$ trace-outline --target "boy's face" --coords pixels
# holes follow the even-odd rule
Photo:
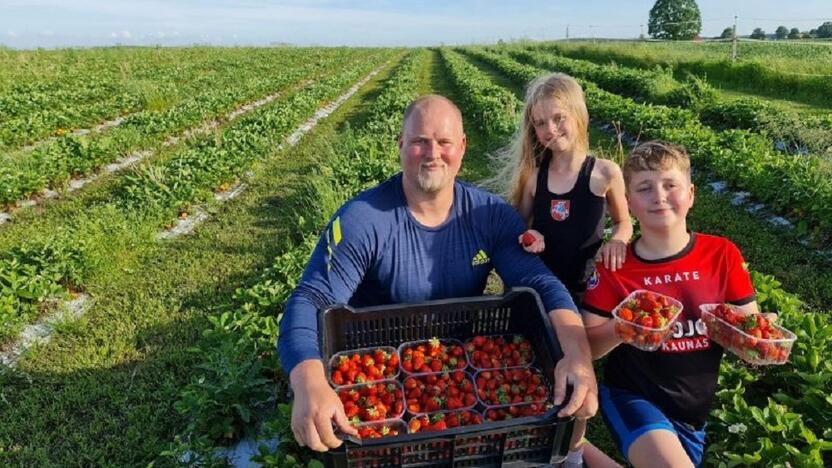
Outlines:
[[[639,171],[631,174],[627,190],[627,194],[629,209],[638,220],[643,229],[664,230],[684,224],[688,212],[693,205],[694,199],[694,187],[688,176],[678,168],[674,167],[655,171]]]

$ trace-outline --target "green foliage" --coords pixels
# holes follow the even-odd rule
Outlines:
[[[725,39],[730,39],[734,37],[734,30],[733,26],[729,26],[724,29],[720,36],[720,38]]]
[[[786,39],[786,38],[789,33],[789,29],[784,26],[781,25],[776,29],[775,34],[777,39],[780,40]]]
[[[816,36],[819,38],[832,38],[832,21],[826,21],[820,26],[816,29]]]
[[[754,29],[750,36],[751,39],[764,40],[766,39],[766,35],[765,31],[761,28],[760,29],[759,27]]]
[[[832,362],[832,325],[827,314],[806,310],[798,299],[782,290],[780,283],[770,276],[751,272],[761,310],[778,312],[781,324],[798,335],[788,364],[751,370],[734,359],[724,360],[721,368],[716,408],[712,413],[709,423],[709,444],[706,459],[715,466],[797,466],[818,467],[827,466],[832,456]]]
[[[788,35],[788,39],[800,39],[802,36],[798,28],[792,28],[789,33]]]
[[[701,30],[701,14],[695,0],[657,0],[649,13],[648,32],[654,39],[689,40],[697,36]]]

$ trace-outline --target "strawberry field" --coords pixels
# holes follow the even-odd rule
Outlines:
[[[452,98],[462,108],[469,144],[461,178],[475,182],[486,180],[495,171],[488,156],[507,144],[516,128],[525,84],[540,74],[558,70],[575,76],[584,87],[590,116],[592,152],[619,162],[634,141],[661,138],[686,145],[691,154],[697,191],[689,222],[694,230],[727,236],[741,248],[749,264],[761,309],[779,313],[781,325],[797,334],[786,365],[751,367],[730,354],[722,365],[718,397],[708,423],[708,466],[832,466],[832,150],[832,111],[819,99],[807,113],[805,99],[827,92],[828,83],[807,81],[791,96],[778,83],[796,79],[768,69],[755,86],[741,85],[706,55],[683,61],[673,49],[658,48],[641,57],[614,49],[557,44],[524,44],[430,49],[277,48],[108,49],[51,51],[0,51],[0,347],[0,465],[224,466],[223,450],[244,439],[282,439],[278,449],[265,443],[255,460],[266,466],[318,466],[313,454],[292,443],[287,383],[276,357],[277,322],[329,215],[350,197],[398,172],[397,138],[404,108],[417,95],[436,92]],[[610,455],[617,453],[599,417],[591,420],[587,437]],[[197,217],[205,220],[188,235],[160,239],[160,234]],[[21,348],[32,326],[49,322],[50,338]],[[370,367],[344,364],[343,383],[357,383]],[[452,419],[456,425],[477,423],[463,398]],[[48,322],[79,297],[85,301],[84,313]],[[366,427],[367,438],[407,428]],[[421,432],[443,429],[426,416],[417,423]],[[471,343],[470,351],[487,364],[481,342]],[[518,359],[494,355],[494,361],[524,363]],[[133,160],[113,171],[107,165]],[[390,352],[377,359],[390,366]]]

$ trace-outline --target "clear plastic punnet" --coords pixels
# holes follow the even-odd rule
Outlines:
[[[392,418],[384,420],[354,424],[352,425],[359,431],[358,438],[362,440],[392,437],[408,434],[408,425],[402,418]]]
[[[479,335],[466,340],[464,345],[469,365],[475,370],[490,369],[532,365],[535,359],[533,348],[529,340],[520,334],[499,334],[495,335]]]
[[[550,397],[550,389],[544,376],[538,368],[524,366],[501,369],[492,369],[477,371],[474,376],[479,402],[484,406],[503,406],[513,404],[537,402],[546,402]]]
[[[404,391],[401,383],[392,379],[369,383],[341,386],[336,388],[335,390],[344,407],[345,414],[352,424],[378,421],[386,419],[401,418],[404,413]]]
[[[414,415],[410,418],[408,425],[409,433],[428,432],[438,432],[459,427],[475,425],[483,423],[483,415],[475,409],[461,409],[463,410],[440,411],[429,413],[422,413]]]
[[[672,326],[677,320],[683,309],[682,303],[672,297],[645,290],[635,290],[626,297],[612,312],[615,334],[625,343],[645,351],[655,351],[672,334]],[[648,306],[651,310],[644,311],[641,306]],[[647,318],[643,318],[642,312],[647,312]],[[659,323],[655,323],[657,316]]]
[[[349,385],[397,378],[399,374],[400,360],[397,349],[391,346],[377,346],[339,352],[330,357],[327,375],[331,386]],[[383,359],[379,362],[378,357]]]
[[[430,338],[432,339],[403,342],[397,349],[401,360],[400,366],[405,374],[410,375],[422,373],[446,371],[466,368],[468,364],[462,342],[456,339],[446,338]]]
[[[787,329],[769,321],[765,314],[745,314],[736,311],[734,307],[728,304],[701,304],[700,308],[702,316],[702,320],[706,327],[709,338],[740,358],[747,363],[755,365],[779,365],[787,362],[797,335]]]
[[[536,416],[541,415],[554,408],[554,405],[550,402],[533,402],[529,403],[520,403],[508,405],[502,405],[486,406],[482,411],[485,420],[493,422],[532,416]]]
[[[449,410],[468,409],[472,408],[477,404],[476,389],[474,382],[470,374],[463,370],[456,370],[447,372],[425,373],[410,375],[403,375],[403,386],[407,412],[411,415]]]

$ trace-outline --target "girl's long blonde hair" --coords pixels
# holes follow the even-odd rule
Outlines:
[[[499,155],[500,169],[492,184],[502,188],[501,192],[513,206],[517,207],[522,199],[523,189],[534,170],[551,151],[539,143],[535,132],[532,111],[535,105],[547,99],[553,99],[566,109],[576,121],[576,143],[581,151],[587,152],[589,147],[588,130],[589,118],[582,87],[573,77],[562,73],[554,73],[534,79],[527,87],[521,123],[517,133],[511,145]]]

